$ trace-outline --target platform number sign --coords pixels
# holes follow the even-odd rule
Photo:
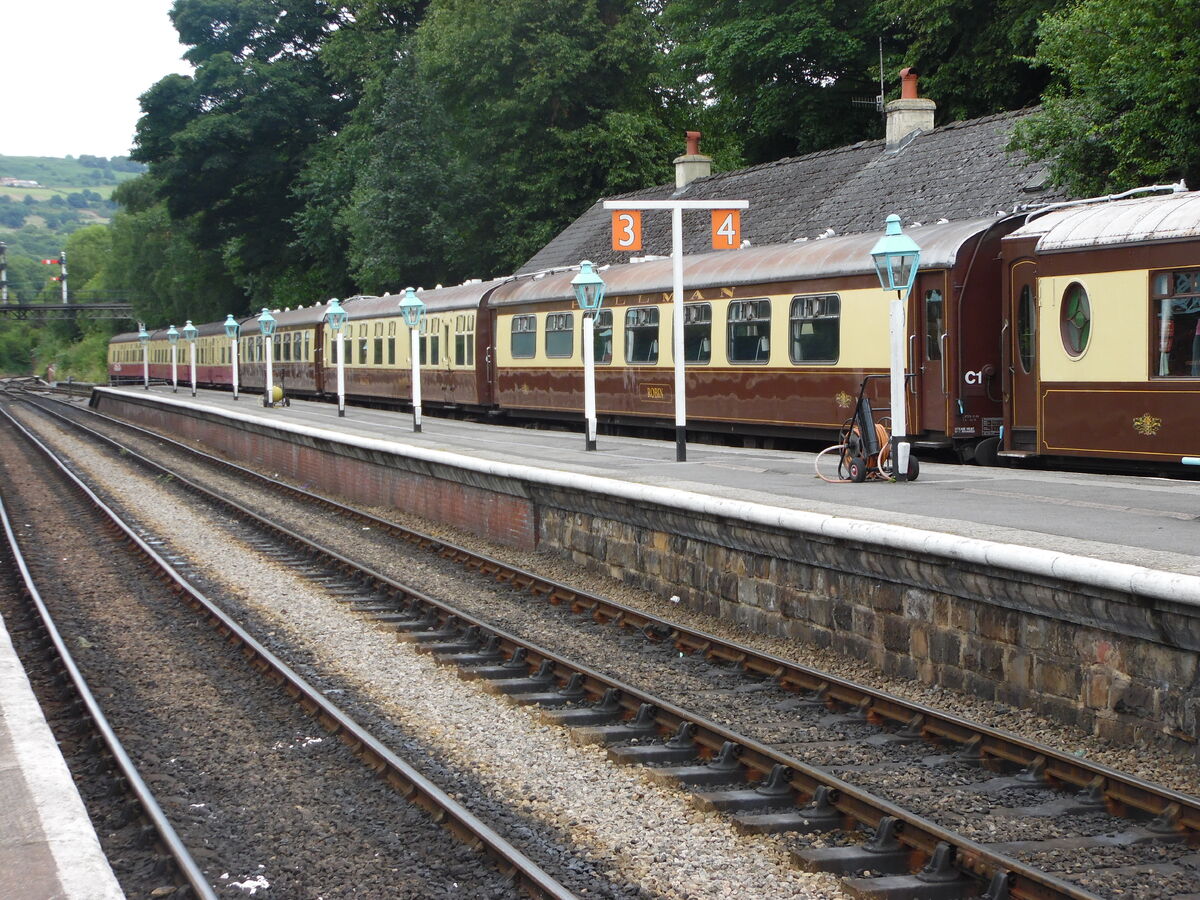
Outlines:
[[[642,251],[642,229],[641,212],[636,210],[612,210],[612,250],[617,251]]]
[[[740,210],[732,209],[715,209],[711,211],[712,221],[712,249],[739,249],[741,245],[740,230]]]

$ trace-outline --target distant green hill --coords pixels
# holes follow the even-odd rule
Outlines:
[[[13,178],[25,181],[37,181],[42,187],[78,190],[85,187],[95,190],[98,186],[114,186],[145,171],[145,166],[123,157],[110,158],[82,155],[78,158],[26,157],[0,155],[0,178]]]
[[[82,155],[78,158],[0,156],[0,240],[8,244],[10,255],[21,254],[34,258],[53,255],[71,233],[84,226],[109,223],[116,208],[110,198],[113,190],[120,182],[134,178],[145,171],[145,166],[123,157],[110,158]]]

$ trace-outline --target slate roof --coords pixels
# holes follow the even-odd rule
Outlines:
[[[990,217],[1024,204],[1071,199],[1065,191],[1050,186],[1045,163],[1031,163],[1023,153],[1004,150],[1015,124],[1033,110],[1024,110],[953,123],[903,140],[897,149],[885,150],[884,140],[871,141],[700,178],[678,191],[670,184],[604,199],[748,199],[750,207],[742,213],[742,237],[755,246],[785,243],[804,238],[812,240],[831,228],[838,234],[881,232],[888,213],[900,214],[905,225]],[[639,254],[619,253],[611,249],[611,213],[598,201],[522,266],[518,274],[576,265],[585,258],[600,265],[627,262],[630,255],[669,255],[672,243],[669,211],[643,211],[644,248]],[[708,211],[684,212],[684,250],[687,255],[711,250]]]

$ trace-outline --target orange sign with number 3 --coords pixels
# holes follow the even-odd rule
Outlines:
[[[740,232],[740,210],[714,209],[712,213],[712,248],[717,249],[739,249],[741,245]]]
[[[612,250],[617,251],[642,251],[642,229],[641,212],[634,210],[612,210]]]

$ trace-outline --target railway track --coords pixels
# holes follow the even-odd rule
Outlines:
[[[433,599],[380,573],[366,573],[342,553],[318,550],[286,526],[283,530],[308,555],[320,552],[344,572],[373,586],[351,605],[439,656],[464,666],[468,677],[491,680],[493,690],[564,710],[546,716],[578,727],[579,740],[610,743],[612,759],[654,764],[656,778],[701,786],[699,805],[732,811],[740,827],[750,831],[835,831],[842,846],[798,852],[802,864],[849,871],[925,868],[923,874],[850,880],[853,891],[879,896],[970,896],[982,890],[989,897],[1093,897],[1120,883],[1121,896],[1188,896],[1200,884],[1188,846],[1197,824],[1197,800],[1066,754],[704,634],[582,592],[265,478],[258,490],[289,493],[311,510],[319,503],[342,519],[471,569],[545,602],[556,612],[582,614],[590,636],[616,632],[627,651],[701,663],[712,678],[710,713],[718,716],[731,699],[774,720],[757,723],[763,741],[636,687]],[[945,823],[979,816],[980,805],[989,809],[991,840],[970,839]],[[871,794],[853,782],[897,782]],[[262,477],[234,466],[239,483]],[[252,518],[251,510],[226,498],[241,518]],[[864,828],[871,834],[865,844],[850,837]],[[904,767],[911,774],[897,779],[889,775]],[[1081,859],[1089,861],[1086,871],[1073,874]]]
[[[183,676],[205,682],[212,648],[167,650],[190,642],[197,616],[214,630],[210,641],[239,661],[241,678],[219,683],[219,693],[244,695],[247,674],[255,674],[267,699],[204,710],[199,728],[219,731],[215,724],[222,716],[263,718],[309,716],[326,732],[337,737],[387,787],[422,811],[422,816],[395,816],[395,810],[380,814],[393,817],[387,830],[404,831],[402,843],[438,842],[429,836],[441,827],[499,869],[495,875],[479,875],[473,867],[456,863],[454,869],[485,897],[520,893],[534,897],[567,900],[575,896],[443,790],[435,785],[262,644],[190,581],[179,559],[169,559],[153,546],[161,541],[142,535],[56,459],[53,451],[4,413],[5,427],[17,432],[51,464],[46,469],[62,486],[53,504],[25,504],[25,518],[50,519],[38,531],[59,534],[53,544],[35,546],[36,563],[26,564],[22,547],[6,514],[3,520],[10,550],[52,642],[76,686],[87,714],[95,723],[163,846],[168,850],[195,897],[217,897],[214,881],[227,896],[270,885],[261,875],[220,885],[231,876],[204,872],[161,808],[147,782],[170,782],[175,792],[203,794],[203,788],[166,773],[161,757],[172,740],[140,733],[134,738],[157,771],[144,778],[107,721],[82,671],[67,652],[68,641],[91,649],[102,641],[116,642],[104,629],[103,616],[77,616],[65,608],[79,592],[57,590],[60,615],[72,619],[73,633],[63,637],[35,583],[60,578],[62,584],[75,586],[74,580],[53,564],[66,546],[89,546],[127,576],[119,591],[136,599],[124,604],[107,589],[104,574],[92,570],[91,599],[114,605],[107,613],[128,622],[129,631],[145,653],[130,681],[114,680],[111,668],[97,673],[109,698],[123,691],[142,693],[145,681],[169,680],[175,669],[188,667],[187,652],[200,653],[199,668]],[[270,729],[265,729],[258,742],[247,738],[239,749],[250,770],[238,770],[202,753],[200,766],[213,766],[225,779],[242,778],[252,785],[240,801],[242,811],[272,800],[252,787],[274,778],[284,781],[303,773],[303,765],[272,766]],[[134,605],[164,605],[166,600],[179,611],[189,607],[193,614],[182,626],[183,635],[162,636],[158,631],[140,632]],[[136,657],[128,647],[105,643],[105,652],[127,663]],[[425,896],[424,891],[393,882],[385,891],[401,896]],[[205,835],[205,855],[210,861],[219,856],[209,843],[212,830],[192,829]],[[229,745],[213,746],[210,753],[240,756]],[[367,842],[367,854],[379,855],[383,842]],[[300,747],[323,743],[321,737],[304,736]],[[367,798],[356,811],[365,813],[378,798]],[[314,887],[303,873],[290,884]],[[288,714],[272,710],[286,700]],[[176,694],[174,699],[183,706],[193,701]],[[311,790],[305,801],[319,797],[319,791]],[[267,774],[253,771],[266,766]]]

